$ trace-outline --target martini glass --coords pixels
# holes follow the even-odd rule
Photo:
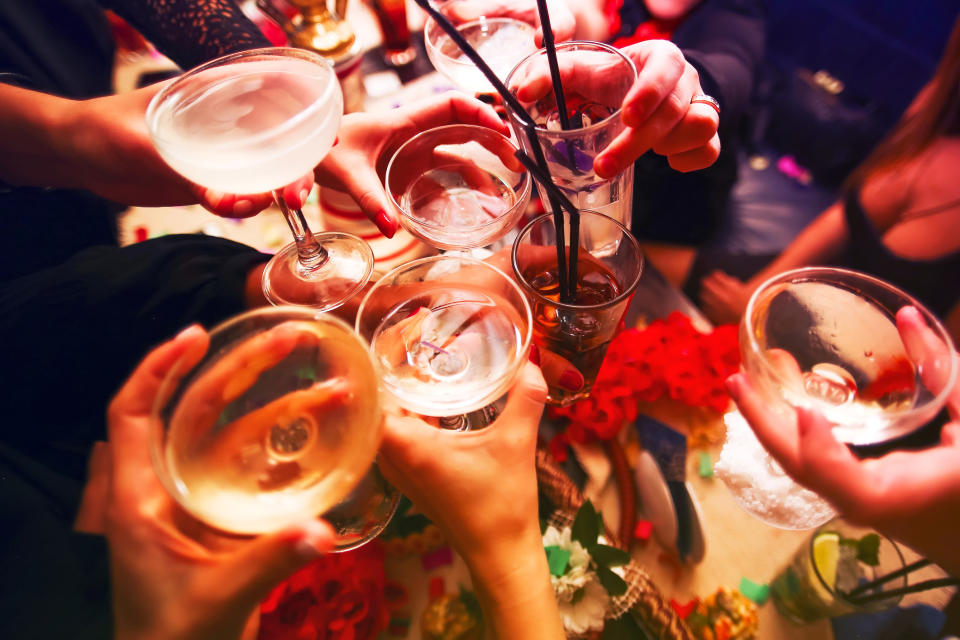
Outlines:
[[[487,246],[493,243],[514,227],[526,209],[531,192],[531,178],[514,156],[518,148],[508,138],[488,128],[473,125],[456,124],[429,129],[415,136],[398,148],[387,166],[385,177],[386,190],[400,213],[400,223],[414,236],[439,249],[467,249]]]
[[[477,15],[474,11],[467,12],[468,5],[477,5],[474,1],[448,0],[436,4],[438,11],[451,22],[468,43],[476,50],[500,80],[504,80],[516,64],[526,56],[536,50],[535,39],[535,28],[528,23],[512,18]],[[424,27],[425,48],[429,59],[439,73],[471,95],[476,94],[496,94],[495,89],[455,42],[433,19],[428,17]]]
[[[944,405],[958,371],[951,338],[937,318],[910,295],[883,281],[863,273],[837,268],[817,267],[788,271],[765,281],[751,296],[740,327],[742,369],[772,411],[782,414],[784,423],[791,424],[796,406],[818,410],[833,426],[833,434],[839,441],[853,445],[873,445],[893,442],[931,421]],[[815,528],[834,514],[820,497],[794,483],[756,442],[753,454],[741,443],[731,442],[730,432],[724,452],[732,446],[731,460],[753,459],[757,464],[718,465],[718,473],[728,483],[741,506],[768,523],[783,528]],[[945,346],[942,352],[913,360],[896,325],[896,313],[905,306],[915,306],[932,334]]]
[[[503,272],[483,262],[455,255],[441,255],[417,260],[390,271],[372,287],[361,304],[356,321],[356,332],[368,339],[384,388],[402,408],[419,415],[439,418],[440,426],[460,430],[483,427],[495,418],[496,411],[490,407],[506,393],[527,357],[532,327],[530,307],[518,285]]]
[[[151,456],[159,478],[172,497],[189,513],[215,529],[237,534],[269,533],[327,511],[351,493],[373,462],[381,438],[382,418],[378,376],[365,341],[340,319],[300,307],[265,307],[234,318],[212,329],[205,353],[184,355],[163,382],[151,416]]]
[[[295,240],[279,251],[267,265],[263,275],[263,293],[273,304],[298,304],[325,310],[335,308],[360,291],[372,273],[374,257],[371,248],[358,237],[344,233],[311,233],[301,210],[291,210],[282,198],[281,188],[310,173],[332,147],[343,110],[341,90],[332,64],[318,54],[295,48],[266,48],[227,55],[186,72],[152,98],[145,117],[157,151],[173,169],[196,184],[227,193],[259,193],[272,191]]]

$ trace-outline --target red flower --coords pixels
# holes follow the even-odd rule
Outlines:
[[[375,542],[353,551],[324,556],[297,572],[276,588],[261,605],[261,618],[259,636],[260,640],[372,640],[388,625],[389,613],[385,604],[385,583],[382,546]]]
[[[730,400],[723,383],[725,379],[739,368],[738,328],[732,325],[719,327],[707,335],[697,331],[688,317],[675,311],[667,319],[654,321],[643,330],[631,329],[622,331],[610,345],[590,397],[567,407],[551,408],[550,415],[555,418],[565,418],[570,421],[566,431],[553,439],[548,446],[557,459],[565,459],[568,443],[616,438],[623,425],[635,421],[639,402],[654,402],[665,396],[690,406],[706,408],[718,413],[726,411]]]

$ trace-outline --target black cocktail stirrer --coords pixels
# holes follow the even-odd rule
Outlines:
[[[538,9],[543,37],[543,44],[546,51],[558,113],[562,129],[566,131],[572,129],[566,106],[557,57],[555,43],[546,0],[537,0]],[[579,212],[571,212],[570,223],[570,251],[568,276],[569,280],[568,287],[574,297],[576,297],[579,238]],[[567,143],[571,166],[574,164],[573,152],[569,140]]]
[[[426,0],[415,0],[416,4],[422,8],[449,35],[465,54],[483,74],[502,98],[524,123],[524,127],[531,145],[543,170],[548,172],[547,165],[535,130],[536,124],[534,120],[480,56],[449,21]],[[565,301],[570,301],[571,297],[566,285],[568,281],[564,245],[563,221],[558,202],[551,196],[547,198],[550,202],[557,229],[557,253],[560,282],[560,296]]]

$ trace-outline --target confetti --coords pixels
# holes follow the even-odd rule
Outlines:
[[[742,576],[739,587],[739,591],[749,599],[758,605],[762,605],[768,600],[770,588],[768,584],[758,584],[745,577]]]
[[[424,570],[428,572],[439,568],[443,566],[448,566],[453,564],[453,555],[450,547],[443,547],[426,553],[421,556],[421,562]]]
[[[686,619],[693,611],[699,603],[699,599],[695,598],[684,604],[682,604],[671,598],[670,601],[670,605],[676,613],[681,619]]]
[[[445,591],[445,583],[443,577],[437,576],[430,580],[429,587],[429,594],[431,599],[437,599],[444,595]]]
[[[651,535],[653,526],[651,521],[645,520],[641,520],[636,523],[634,531],[634,538],[645,542],[648,541]]]
[[[701,478],[711,478],[713,475],[713,464],[709,452],[705,451],[700,451],[698,457],[698,473]]]

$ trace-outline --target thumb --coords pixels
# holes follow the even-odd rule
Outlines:
[[[213,584],[223,595],[224,602],[231,608],[242,609],[251,609],[266,597],[274,587],[304,565],[333,549],[337,537],[332,527],[323,520],[314,519],[279,532],[258,537],[228,556],[211,576]]]
[[[511,390],[505,408],[501,414],[488,429],[493,429],[499,425],[530,424],[535,431],[546,401],[547,385],[540,370],[532,363],[527,362],[524,366],[514,386]]]

